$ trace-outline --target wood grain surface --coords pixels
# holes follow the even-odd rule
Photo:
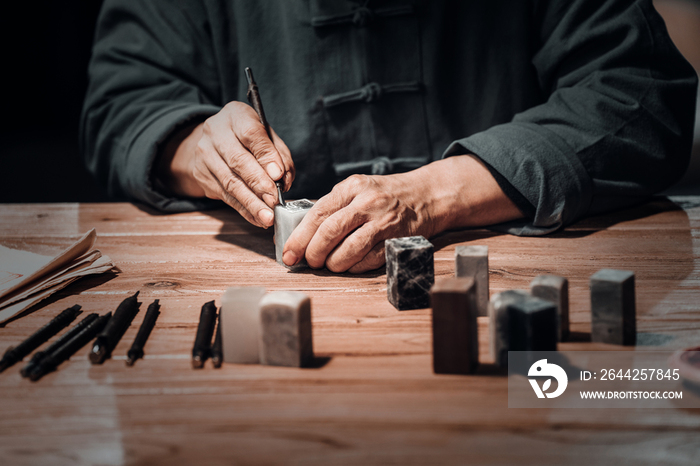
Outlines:
[[[122,299],[138,290],[144,305],[110,359],[102,367],[89,365],[86,346],[53,373],[34,383],[20,377],[18,364],[0,375],[0,465],[101,465],[396,464],[611,464],[660,465],[697,464],[700,457],[700,410],[671,405],[666,409],[569,410],[511,409],[507,408],[507,378],[489,363],[486,317],[479,317],[480,369],[475,376],[434,375],[431,366],[430,309],[397,312],[387,301],[385,269],[360,275],[334,274],[324,270],[292,273],[275,263],[272,233],[248,225],[231,209],[164,216],[132,204],[0,204],[0,244],[46,254],[58,252],[92,227],[98,231],[96,247],[112,258],[122,272],[81,280],[0,329],[0,350],[17,343],[69,305],[81,304],[85,312],[112,312]],[[436,277],[453,275],[456,244],[489,245],[491,294],[508,289],[527,289],[532,278],[545,273],[566,276],[570,282],[572,342],[559,344],[563,350],[624,349],[590,342],[590,310],[588,278],[600,268],[630,269],[636,273],[638,346],[627,350],[672,350],[700,344],[700,197],[659,198],[636,208],[584,220],[559,233],[541,238],[521,238],[483,230],[452,231],[434,238]],[[302,369],[226,364],[220,369],[191,370],[190,357],[201,304],[220,297],[226,287],[250,285],[307,292],[311,297],[316,368]],[[162,313],[145,348],[146,357],[129,368],[123,363],[149,303],[160,298]]]

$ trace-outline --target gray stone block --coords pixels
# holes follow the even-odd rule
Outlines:
[[[444,374],[471,374],[477,369],[479,359],[477,315],[474,280],[470,278],[443,278],[436,281],[431,290],[432,324],[433,368],[435,373]]]
[[[468,246],[457,246],[455,250],[455,277],[470,277],[475,280],[476,290],[476,297],[479,316],[485,316],[488,314],[489,292],[489,276],[488,253],[488,246],[480,245],[472,245]]]
[[[434,247],[428,240],[421,236],[408,237],[389,239],[385,240],[385,250],[387,281],[387,294],[389,302],[399,310],[405,310],[426,308],[430,306],[430,289],[434,283]]]
[[[540,275],[533,280],[530,285],[530,293],[534,296],[554,303],[557,307],[557,313],[558,341],[564,341],[568,338],[569,332],[569,299],[568,280],[563,277],[552,275]]]
[[[286,206],[276,205],[274,209],[274,241],[275,245],[276,261],[280,264],[292,270],[301,269],[308,266],[304,258],[294,266],[290,267],[284,264],[282,258],[284,246],[289,237],[305,216],[314,204],[310,201],[306,199],[286,202]]]
[[[259,343],[261,364],[278,366],[299,367],[309,366],[313,359],[312,327],[311,320],[311,300],[305,293],[289,291],[276,291],[265,295],[260,302],[260,339]]]
[[[620,345],[636,345],[635,277],[633,272],[620,270],[602,269],[590,277],[592,334],[592,341]]]
[[[556,304],[535,297],[529,296],[521,300],[515,300],[507,305],[509,342],[509,351],[557,351],[557,315]]]
[[[223,362],[230,363],[255,364],[259,363],[259,332],[260,322],[259,305],[260,301],[265,294],[265,289],[261,287],[233,287],[227,289],[221,299],[221,304],[219,322],[221,333],[223,356]]]
[[[496,365],[500,367],[507,367],[509,346],[509,330],[508,305],[517,301],[523,300],[530,296],[526,291],[518,290],[508,290],[494,295],[490,300],[488,313],[489,321],[489,344],[491,356],[493,357]]]

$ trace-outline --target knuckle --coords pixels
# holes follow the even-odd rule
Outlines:
[[[367,182],[367,175],[354,174],[349,177],[345,180],[346,187],[352,190],[359,190],[365,187]]]
[[[360,234],[355,234],[347,238],[345,242],[347,249],[356,253],[366,254],[370,250],[372,246],[372,239],[366,235]]]
[[[261,165],[277,160],[278,155],[273,145],[269,141],[266,136],[259,136],[252,138],[248,141],[248,147],[253,155]]]
[[[319,268],[323,267],[325,259],[319,252],[316,248],[308,248],[305,253],[305,257],[308,264],[311,268]]]
[[[238,181],[235,177],[231,175],[226,175],[221,181],[222,186],[225,192],[229,193],[233,195],[233,194],[237,187]]]
[[[260,138],[262,138],[261,132],[261,128],[256,124],[251,122],[242,126],[239,136],[248,144],[245,144],[249,147],[258,143]]]
[[[326,202],[325,201],[325,196],[320,199],[314,205],[307,214],[311,220],[317,221],[327,216],[327,210],[325,206]]]
[[[210,117],[204,121],[202,125],[202,130],[205,135],[210,136],[214,133],[213,128],[213,120],[212,122],[213,117]]]
[[[203,172],[197,168],[195,168],[192,172],[192,174],[194,178],[205,190],[206,191],[208,183],[206,183],[206,179]]]
[[[381,256],[378,254],[371,254],[365,263],[365,270],[370,270],[378,268],[385,264],[385,258],[382,250]]]
[[[224,154],[223,158],[227,165],[232,168],[240,166],[240,161],[245,159],[245,154],[238,150],[232,149],[222,151]]]
[[[202,140],[200,140],[195,147],[194,152],[196,161],[198,162],[205,156],[207,152],[207,148]]]
[[[307,263],[309,267],[314,269],[318,269],[322,268],[324,264],[322,260],[319,260],[311,256],[307,253],[306,258]]]
[[[268,193],[274,189],[271,185],[266,183],[258,177],[252,172],[247,172],[241,175],[244,182],[253,192],[260,193]]]
[[[324,241],[329,242],[335,239],[342,234],[342,227],[337,220],[329,218],[320,226],[318,232],[321,237]]]
[[[244,106],[246,107],[248,106],[239,101],[229,101],[224,107],[224,109],[228,112],[233,113],[240,112]]]
[[[342,273],[348,270],[348,267],[341,263],[343,262],[341,262],[334,258],[329,258],[326,262],[326,266],[331,272],[338,273]]]

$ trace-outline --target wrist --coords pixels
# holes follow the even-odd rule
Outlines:
[[[169,192],[175,195],[185,197],[204,197],[205,193],[194,178],[195,148],[202,134],[202,123],[195,123],[184,127],[172,135],[163,146],[155,165],[155,177]]]
[[[417,213],[423,224],[428,224],[427,233],[433,235],[452,229],[490,225],[516,219],[523,216],[516,206],[504,192],[481,160],[472,155],[462,155],[439,160],[405,174],[391,176],[405,176],[403,184],[408,194],[409,203]]]

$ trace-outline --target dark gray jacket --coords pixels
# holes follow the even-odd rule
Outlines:
[[[253,68],[270,123],[291,149],[298,174],[289,197],[319,197],[352,172],[381,174],[404,171],[450,155],[474,153],[486,163],[504,191],[529,218],[507,226],[515,234],[544,234],[583,216],[636,203],[676,182],[685,170],[690,153],[697,81],[694,71],[676,50],[650,0],[492,0],[456,1],[240,0],[106,0],[98,24],[82,121],[82,146],[88,167],[114,195],[147,203],[170,212],[209,207],[209,201],[170,198],[153,186],[150,173],[161,143],[183,123],[212,115],[230,100],[246,101],[245,66]]]

